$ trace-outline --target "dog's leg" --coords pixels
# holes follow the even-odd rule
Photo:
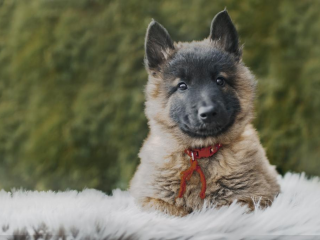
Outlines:
[[[168,203],[160,199],[151,198],[147,198],[144,202],[143,204],[143,208],[149,210],[155,210],[160,211],[164,213],[176,216],[180,216],[180,217],[184,216],[188,214],[188,212],[182,208],[176,206]]]

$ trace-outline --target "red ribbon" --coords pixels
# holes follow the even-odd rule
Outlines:
[[[186,190],[186,183],[191,177],[194,171],[196,171],[199,173],[201,182],[202,183],[200,195],[199,195],[201,199],[205,198],[206,185],[206,181],[205,176],[201,168],[198,163],[197,159],[205,158],[213,156],[222,146],[221,144],[216,144],[215,146],[211,146],[199,149],[188,149],[184,152],[190,156],[190,162],[191,166],[186,170],[181,172],[181,178],[180,189],[177,198],[182,198]]]

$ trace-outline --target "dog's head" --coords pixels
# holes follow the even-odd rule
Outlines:
[[[242,62],[237,31],[226,10],[216,15],[211,24],[209,37],[203,41],[187,43],[174,43],[166,29],[154,20],[150,23],[147,32],[145,44],[145,64],[149,75],[149,79],[146,91],[147,95],[146,113],[152,129],[153,123],[168,129],[177,136],[195,140],[196,139],[200,142],[207,139],[223,141],[234,138],[252,118],[252,110],[255,82],[253,77]]]

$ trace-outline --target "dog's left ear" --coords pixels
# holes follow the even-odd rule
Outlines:
[[[234,25],[227,11],[228,10],[225,10],[220,12],[216,15],[212,21],[210,30],[210,34],[209,39],[212,41],[216,42],[216,44],[224,50],[234,55],[237,61],[241,59],[241,50],[239,47],[239,43],[238,34]]]
[[[156,21],[152,20],[148,27],[145,42],[145,63],[147,68],[149,69],[158,70],[161,64],[165,61],[172,50],[174,50],[174,44],[169,34],[165,28],[160,24]]]

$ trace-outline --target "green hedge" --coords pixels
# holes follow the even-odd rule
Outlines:
[[[114,187],[126,188],[138,162],[137,154],[148,131],[144,110],[144,96],[143,89],[147,79],[143,64],[145,30],[152,17],[165,25],[173,38],[180,41],[201,40],[209,35],[209,24],[216,13],[226,7],[237,26],[244,48],[244,60],[256,75],[259,81],[255,123],[271,162],[277,165],[280,172],[293,171],[303,171],[311,175],[320,175],[320,93],[320,28],[319,1],[295,1],[286,0],[244,1],[178,0],[161,1],[139,0],[124,1],[80,0],[0,0],[0,187],[6,189],[21,187],[29,189],[51,189],[55,190],[91,188],[97,188],[109,193]]]

